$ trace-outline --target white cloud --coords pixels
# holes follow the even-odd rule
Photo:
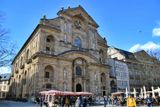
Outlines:
[[[11,68],[7,66],[3,67],[0,67],[0,74],[7,73],[11,73]]]
[[[147,50],[145,51],[150,50],[160,50],[160,44],[157,44],[151,41],[148,42],[144,44],[137,44],[133,46],[128,50],[131,52],[136,52],[140,50]]]
[[[140,50],[141,45],[139,44],[137,44],[133,46],[128,50],[131,52],[135,52]]]
[[[152,35],[155,36],[160,36],[160,27],[158,28],[154,28],[152,31]]]

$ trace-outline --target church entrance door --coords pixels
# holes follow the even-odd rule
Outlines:
[[[76,92],[81,92],[82,91],[82,87],[81,84],[77,84],[76,87]]]

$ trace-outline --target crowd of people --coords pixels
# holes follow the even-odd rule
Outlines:
[[[99,97],[97,98],[92,96],[88,97],[80,96],[57,96],[55,97],[53,103],[56,105],[54,106],[63,107],[87,107],[87,105],[94,105],[99,104],[95,102],[97,102],[101,99],[102,100],[103,98],[103,103],[104,107],[106,107],[108,105],[122,106],[133,107],[137,107],[138,104],[138,106],[147,105],[149,107],[156,106],[160,106],[160,98],[157,94],[154,99],[151,93],[150,95],[145,98],[134,98],[134,96],[133,95],[129,95],[127,98],[123,96],[119,95],[120,96],[109,96]],[[48,107],[47,103],[44,101],[42,97],[38,97],[40,98],[36,98],[36,102],[40,104],[38,105],[42,105],[40,106],[42,107],[45,103],[46,107]]]
[[[79,97],[75,96],[55,96],[55,97],[52,103],[55,105],[53,106],[60,107],[87,107],[87,104],[91,104],[92,100],[92,97],[78,96]],[[40,107],[42,107],[42,105],[45,105],[46,107],[50,106],[48,105],[48,101],[47,103],[42,96],[38,96],[36,99],[36,104],[40,105]]]
[[[120,96],[108,97],[106,101],[107,101],[107,105],[108,104],[119,106],[135,107],[138,105],[139,106],[147,105],[149,107],[156,106],[160,106],[160,98],[157,94],[154,99],[154,97],[153,97],[151,93],[150,92],[149,96],[148,96],[145,98],[139,98],[141,97],[134,98],[134,95],[130,94],[127,98],[125,97]]]

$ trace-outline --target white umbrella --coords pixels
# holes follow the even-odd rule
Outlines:
[[[155,98],[154,89],[153,85],[152,88],[151,86],[153,98]]]
[[[134,92],[134,96],[136,99],[136,89],[134,87],[133,91],[134,90],[133,94]]]
[[[128,91],[126,87],[126,93],[125,91],[126,97],[127,99],[128,96]]]
[[[140,97],[143,98],[143,89],[141,87]]]
[[[144,85],[143,87],[144,93],[144,98],[148,97],[147,96],[146,93],[146,89]]]
[[[158,91],[158,95],[160,96],[160,91]],[[159,90],[160,90],[159,86],[158,89]]]
[[[154,90],[154,92],[158,92],[159,97],[160,95],[160,88],[158,86],[158,88]]]

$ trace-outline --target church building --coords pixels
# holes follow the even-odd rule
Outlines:
[[[62,8],[57,14],[57,17],[49,19],[45,16],[41,19],[39,23],[31,34],[18,53],[14,59],[12,63],[12,75],[10,81],[10,96],[18,98],[28,98],[32,97],[36,95],[41,91],[55,89],[53,90],[70,91],[77,92],[86,91],[94,93],[94,95],[98,95],[102,96],[107,95],[110,91],[110,87],[109,74],[110,66],[106,64],[106,60],[108,56],[107,51],[108,48],[106,39],[101,37],[97,29],[99,26],[89,14],[80,6],[73,8],[68,7],[67,9]]]

